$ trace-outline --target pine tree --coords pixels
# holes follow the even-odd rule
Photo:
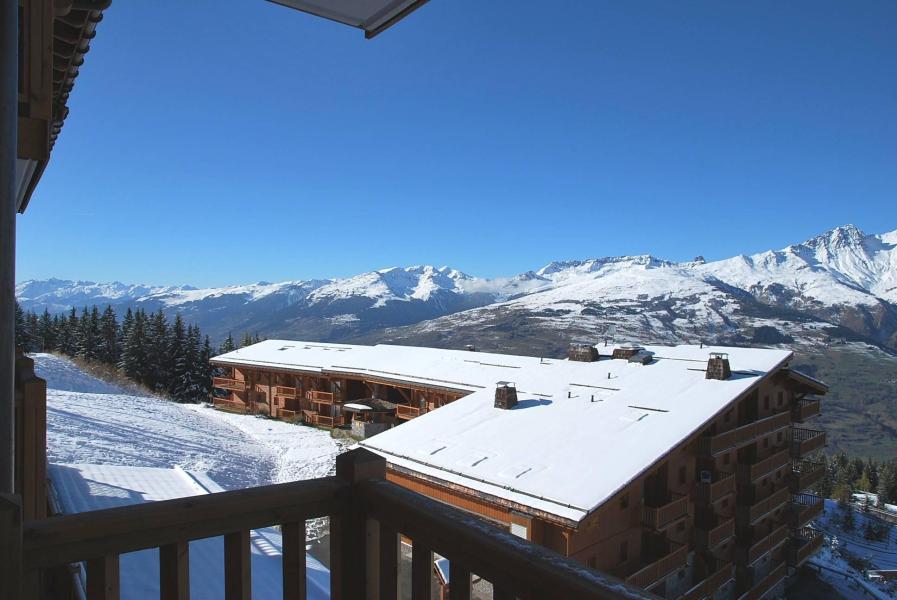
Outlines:
[[[27,331],[27,322],[25,313],[17,301],[15,303],[15,345],[18,347],[26,347],[30,340]]]
[[[42,341],[41,347],[41,351],[46,352],[55,350],[57,342],[56,337],[56,329],[54,324],[54,320],[46,308],[40,318],[38,326],[38,335]]]
[[[137,382],[146,383],[148,377],[147,370],[147,354],[146,321],[145,313],[139,309],[132,319],[132,323],[128,328],[128,332],[123,341],[122,354],[120,365],[126,376]]]
[[[244,332],[244,334],[240,346],[240,348],[250,346],[254,343],[252,335],[248,332]]]
[[[199,363],[200,382],[201,384],[199,401],[208,399],[212,391],[212,385],[213,367],[210,361],[213,352],[211,346],[210,337],[206,335],[200,352]],[[197,326],[197,334],[199,330]]]
[[[191,364],[186,352],[186,342],[187,334],[181,315],[177,314],[169,336],[168,353],[171,363],[167,385],[168,390],[178,401],[184,401],[180,396],[181,391],[186,394],[185,390],[189,385]],[[199,348],[194,348],[194,363]]]
[[[216,355],[219,355],[234,351],[236,348],[233,338],[230,332],[229,332],[227,337],[224,341],[219,347]]]
[[[43,351],[44,341],[39,331],[39,319],[35,312],[29,311],[27,314],[27,318],[28,342],[26,348],[27,352],[39,352]]]
[[[200,370],[200,334],[198,328],[191,326],[187,329],[178,363],[174,384],[173,397],[180,402],[196,402],[200,395],[202,383]],[[177,329],[177,320],[175,327]]]
[[[170,346],[169,337],[171,332],[166,318],[161,310],[147,318],[149,323],[146,333],[146,343],[147,373],[144,381],[145,385],[158,392],[168,391],[173,364],[169,352]]]
[[[92,362],[100,360],[100,347],[101,343],[100,326],[100,317],[98,308],[94,305],[89,313],[86,307],[83,310],[78,329],[79,335],[78,342],[77,355],[82,358]]]
[[[100,340],[98,356],[101,361],[115,366],[118,363],[120,354],[120,333],[116,315],[111,306],[108,305],[99,319],[99,336]]]

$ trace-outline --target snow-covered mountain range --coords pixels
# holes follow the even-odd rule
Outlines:
[[[177,311],[215,337],[246,332],[324,340],[383,339],[441,345],[467,343],[505,347],[510,339],[551,338],[557,346],[574,337],[594,339],[610,334],[660,343],[712,338],[736,342],[774,343],[791,340],[812,344],[843,338],[858,339],[897,351],[897,231],[871,236],[848,224],[784,249],[710,262],[700,259],[680,264],[645,255],[553,262],[538,270],[502,279],[480,279],[446,267],[419,266],[378,270],[344,279],[295,281],[202,289],[49,280],[21,282],[17,287],[18,302],[28,310],[58,312],[86,305],[141,306],[149,310]]]

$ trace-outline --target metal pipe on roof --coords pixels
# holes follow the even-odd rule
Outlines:
[[[18,83],[18,0],[0,0],[0,493],[14,493],[14,450],[15,340],[15,257],[16,213],[16,193],[15,176],[17,155]]]

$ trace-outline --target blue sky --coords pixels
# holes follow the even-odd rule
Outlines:
[[[165,2],[116,2],[105,15],[70,102],[71,112],[44,178],[19,226],[18,279],[55,277],[150,283],[208,285],[339,276],[395,265],[447,264],[480,276],[511,275],[557,259],[649,253],[673,260],[710,259],[786,246],[848,221],[871,233],[897,228],[897,2],[566,2],[559,11],[542,2],[435,0],[386,33],[367,42],[361,32],[259,0]]]

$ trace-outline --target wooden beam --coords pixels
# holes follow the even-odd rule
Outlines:
[[[470,600],[471,594],[471,575],[468,569],[456,561],[450,561],[450,571],[449,594],[450,600]]]
[[[119,555],[107,555],[86,560],[87,574],[87,600],[119,600],[120,594]]]
[[[189,600],[190,594],[189,571],[189,542],[176,542],[171,544],[167,544],[159,548],[160,572],[160,600]]]
[[[251,600],[251,569],[250,530],[242,530],[237,532],[226,534],[224,538],[225,595],[225,600]]]
[[[0,598],[20,598],[22,594],[22,507],[18,497],[6,494],[0,494]]]
[[[433,552],[422,540],[414,539],[412,551],[412,563],[411,586],[412,600],[430,600],[432,592],[433,566]]]
[[[281,528],[282,540],[282,561],[283,595],[284,600],[305,600],[307,591],[306,574],[306,527],[304,521],[284,523]]]
[[[393,526],[380,522],[379,527],[379,600],[395,600],[398,596],[398,573],[400,553],[400,541],[399,534]]]

